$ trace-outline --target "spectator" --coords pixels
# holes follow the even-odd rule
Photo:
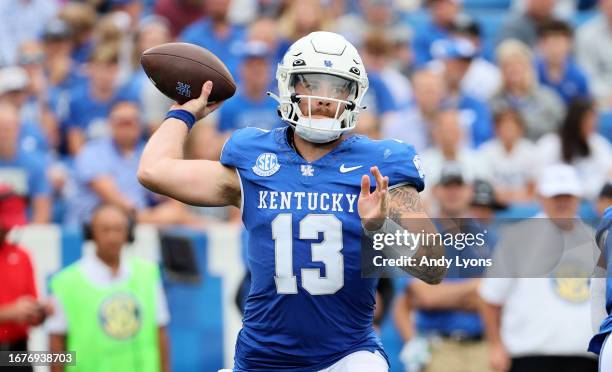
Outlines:
[[[463,140],[464,132],[460,122],[460,114],[456,109],[443,108],[437,115],[435,119],[432,135],[435,145],[422,153],[422,157],[424,172],[428,177],[428,181],[436,185],[439,181],[438,176],[446,163],[458,163],[464,173],[464,176],[472,180],[481,174],[479,162],[474,151],[463,145]]]
[[[87,238],[92,239],[96,249],[54,276],[50,285],[55,313],[47,320],[46,327],[50,334],[49,343],[51,352],[75,351],[78,355],[78,369],[89,371],[102,370],[109,371],[169,371],[169,343],[166,327],[169,321],[169,313],[159,271],[156,265],[140,259],[126,259],[122,254],[124,246],[130,242],[130,236],[133,232],[128,216],[121,208],[113,205],[103,205],[94,212]],[[64,370],[62,366],[53,366],[55,372]]]
[[[192,24],[183,31],[180,36],[181,41],[195,44],[206,48],[222,60],[232,75],[236,76],[240,60],[237,53],[243,40],[245,39],[245,31],[242,27],[231,24],[228,18],[229,0],[209,0],[204,3],[206,17]]]
[[[186,27],[192,24],[192,23],[205,16],[203,0],[159,0],[155,2],[155,13],[166,18],[169,22],[170,26],[171,36],[173,39],[180,35]]]
[[[391,89],[391,84],[388,84],[388,73],[386,79],[384,76],[388,61],[389,50],[391,45],[384,35],[378,32],[375,32],[367,36],[362,47],[361,54],[368,74],[369,86],[368,90],[362,101],[362,105],[366,106],[368,110],[378,117],[384,120],[383,116],[397,109],[398,106]],[[395,77],[403,81],[403,84],[408,86],[409,82],[401,75]],[[401,93],[402,88],[400,83],[400,91],[398,99],[403,95],[405,97],[406,93]]]
[[[538,83],[537,76],[533,66],[532,53],[526,45],[516,40],[508,40],[497,47],[497,59],[502,71],[502,90],[492,99],[490,103],[494,112],[508,106],[518,111],[522,116],[525,123],[525,135],[531,140],[536,140],[546,133],[554,132],[559,126],[564,114],[563,102],[557,94],[549,88],[542,86]]]
[[[330,16],[326,8],[325,9],[319,0],[304,0],[288,2],[287,6],[279,20],[278,31],[282,36],[281,49],[283,56],[289,48],[289,46],[302,37],[307,35],[312,32],[317,31],[325,31],[332,28]]]
[[[378,31],[388,36],[399,34],[410,35],[411,31],[406,25],[401,22],[398,12],[392,0],[358,0],[360,13],[349,13],[339,18],[336,24],[336,31],[344,36],[348,40],[355,45],[361,45],[365,37],[373,31]]]
[[[23,42],[36,39],[40,34],[45,23],[56,15],[58,7],[57,2],[45,0],[32,0],[28,1],[16,0],[5,0],[0,3],[0,44],[3,48],[0,52],[0,66],[13,65],[16,61],[18,47]]]
[[[553,12],[556,0],[526,0],[526,7],[524,13],[518,13],[508,19],[503,25],[497,36],[497,44],[500,44],[506,40],[511,39],[519,40],[530,47],[534,47],[537,43],[538,39],[537,31],[540,25],[554,18]]]
[[[488,234],[491,234],[491,228],[495,223],[495,213],[502,210],[506,209],[507,205],[500,201],[497,197],[494,188],[487,180],[478,179],[473,182],[473,195],[469,214],[479,222],[487,226],[488,230]]]
[[[500,200],[506,203],[514,203],[527,202],[533,200],[533,177],[535,176],[534,161],[537,157],[537,151],[533,143],[524,137],[524,121],[520,114],[511,108],[508,107],[497,112],[494,117],[495,129],[495,138],[482,144],[478,151],[484,164],[484,173],[493,185]]]
[[[472,57],[470,65],[461,82],[461,89],[467,94],[481,101],[486,102],[490,99],[497,93],[501,86],[501,73],[498,67],[483,57],[483,47],[481,29],[480,25],[474,20],[464,14],[456,18],[453,24],[452,31],[452,35],[457,38],[467,39],[473,44],[476,49],[476,54]]]
[[[605,209],[612,205],[612,181],[608,181],[602,188],[598,196],[596,207],[597,212],[599,216],[603,216]]]
[[[240,69],[240,75],[241,85],[237,94],[221,107],[219,111],[219,131],[226,133],[249,126],[256,126],[263,129],[272,129],[280,125],[277,109],[277,103],[266,95],[266,89],[271,78],[270,60],[272,56],[265,42],[251,41],[242,48],[242,61]]]
[[[39,301],[35,282],[34,270],[29,254],[16,244],[9,242],[8,235],[13,227],[25,224],[26,220],[25,213],[25,205],[21,197],[13,193],[12,189],[6,185],[0,183],[0,279],[3,284],[0,288],[0,351],[23,351],[28,350],[28,339],[29,327],[39,325],[52,310],[50,306]],[[20,368],[15,368],[21,371],[32,371],[31,366]]]
[[[0,102],[0,183],[9,184],[12,188],[24,201],[28,200],[31,213],[31,222],[36,223],[47,223],[50,218],[50,187],[46,172],[47,163],[45,158],[38,152],[26,152],[20,144],[20,126],[18,110],[13,105],[7,102]]]
[[[42,36],[44,53],[45,57],[43,63],[44,72],[48,82],[48,97],[49,105],[57,120],[60,123],[66,120],[69,110],[70,91],[73,87],[82,82],[83,77],[79,72],[78,65],[72,60],[73,46],[73,38],[72,31],[67,23],[58,17],[46,24]],[[59,144],[59,138],[52,138],[50,143]]]
[[[273,58],[272,62],[275,63],[279,62],[283,57],[286,50],[281,50],[280,41],[277,29],[278,25],[276,19],[264,17],[266,18],[259,18],[255,20],[250,24],[247,34],[247,42],[254,41],[260,41],[265,43]],[[272,75],[275,71],[271,71]]]
[[[483,318],[490,347],[491,367],[495,370],[515,372],[536,370],[561,372],[588,371],[597,371],[597,360],[585,350],[591,336],[589,295],[589,271],[582,276],[567,277],[567,272],[576,273],[581,271],[573,271],[576,262],[589,261],[584,267],[595,267],[593,257],[596,247],[590,252],[584,250],[592,247],[583,244],[592,240],[592,231],[577,222],[570,222],[576,217],[581,193],[581,182],[573,168],[567,165],[556,164],[542,171],[537,188],[543,212],[536,217],[513,226],[513,231],[523,233],[518,238],[522,245],[519,249],[512,237],[502,236],[495,253],[503,259],[503,263],[496,266],[496,259],[492,266],[503,271],[491,274],[482,283],[480,294],[485,302],[483,309]],[[547,269],[547,259],[532,255],[542,254],[557,261]],[[580,248],[572,257],[572,247],[574,252],[579,244]],[[507,253],[515,256],[506,257]]]
[[[596,210],[599,216],[603,216],[605,209],[612,205],[612,180],[606,183],[602,188],[598,196],[596,204]]]
[[[477,311],[479,303],[477,291],[480,279],[465,279],[455,267],[450,267],[448,276],[439,284],[434,286],[415,279],[409,279],[406,289],[405,297],[411,302],[416,310],[416,337],[408,341],[400,355],[401,360],[410,363],[410,349],[415,347],[412,343],[424,338],[430,346],[430,355],[423,367],[423,372],[444,372],[463,371],[467,365],[470,371],[489,371],[487,364],[487,346],[483,340],[483,327]],[[468,209],[471,198],[471,187],[465,180],[460,168],[455,164],[449,164],[443,168],[434,192],[439,203],[438,229],[441,233],[451,231],[454,233],[480,230],[477,223],[469,218]],[[457,256],[459,251],[455,246],[446,245],[446,257]],[[395,315],[401,317],[409,316],[410,309],[396,309]],[[461,251],[460,255],[467,258],[472,252],[467,249]],[[401,334],[409,334],[414,332],[403,330]],[[459,226],[450,226],[456,222]],[[397,306],[403,306],[399,300]],[[395,323],[402,324],[401,320]]]
[[[141,104],[145,122],[150,131],[153,131],[160,125],[173,102],[159,91],[149,80],[140,63],[140,57],[144,51],[155,46],[171,41],[167,21],[161,17],[151,16],[142,20],[134,35],[134,49],[131,60],[131,69],[133,70],[130,80],[120,89],[128,96],[138,100]]]
[[[437,113],[441,106],[445,94],[445,84],[440,74],[431,70],[424,69],[414,73],[412,77],[413,95],[410,105],[391,114],[382,125],[382,137],[401,140],[414,146],[418,153],[421,153],[432,144],[431,133]]]
[[[588,100],[576,100],[571,103],[567,114],[558,134],[553,132],[541,138],[537,145],[539,152],[539,159],[542,165],[547,165],[561,162],[575,166],[577,170],[584,188],[584,196],[593,201],[608,178],[612,177],[612,148],[609,142],[597,132],[597,114],[595,110],[594,103]]]
[[[86,144],[75,160],[74,180],[76,184],[76,191],[69,201],[65,224],[77,225],[90,220],[95,206],[101,203],[113,204],[129,213],[134,213],[138,221],[144,223],[169,224],[191,222],[189,213],[183,205],[173,200],[161,201],[155,199],[138,181],[135,174],[144,145],[139,107],[134,101],[118,101],[112,107],[109,117],[110,137],[96,140]],[[155,202],[159,203],[151,206]]]
[[[107,136],[108,132],[107,118],[111,107],[117,95],[118,57],[118,50],[116,44],[101,44],[93,51],[87,66],[87,81],[73,88],[70,94],[69,115],[62,127],[66,135],[66,139],[69,155],[76,156],[86,141]]]
[[[599,7],[600,13],[587,22],[578,29],[576,36],[576,54],[578,63],[585,71],[589,79],[592,93],[601,107],[607,109],[612,108],[612,33],[611,29],[612,21],[612,0],[599,0]]]
[[[364,98],[364,103],[372,113],[380,117],[400,107],[404,107],[408,105],[412,94],[409,80],[398,71],[391,67],[391,51],[393,46],[390,39],[381,31],[374,31],[365,36],[361,55],[368,73],[369,85],[369,89]]]
[[[37,130],[44,134],[45,141],[39,145],[41,151],[47,151],[46,145],[49,142],[54,145],[58,143],[57,121],[51,110],[49,105],[48,90],[49,84],[45,75],[43,62],[45,58],[43,46],[40,42],[24,42],[19,48],[18,53],[18,64],[27,72],[29,84],[26,89],[26,100],[21,108],[21,116],[23,124],[33,126]]]
[[[469,146],[476,147],[493,136],[492,124],[492,120],[490,111],[486,104],[467,94],[462,89],[462,82],[476,54],[474,46],[467,39],[448,39],[437,41],[432,44],[432,55],[442,63],[445,78],[447,87],[447,95],[445,98],[445,104],[453,107],[460,111],[461,115],[461,120],[464,131],[468,134],[465,140]]]
[[[578,98],[588,98],[590,94],[587,79],[581,68],[573,61],[571,55],[573,40],[573,30],[570,25],[562,21],[554,20],[541,24],[538,34],[539,41],[538,46],[539,55],[536,61],[536,66],[540,83],[556,91],[566,104],[572,100]]]
[[[588,3],[597,0],[555,0],[555,2],[553,10],[553,14],[558,17],[564,19],[568,19],[575,15],[576,9],[578,7],[583,8],[588,7]],[[524,12],[528,0],[512,0],[511,9],[517,12]]]
[[[128,29],[130,32],[136,29],[136,27],[141,19],[144,8],[143,0],[110,0],[110,12],[120,12],[125,14],[129,16],[129,24]]]
[[[413,45],[415,57],[415,64],[419,67],[432,60],[431,47],[434,42],[441,39],[446,39],[449,37],[454,21],[462,9],[461,0],[425,0],[425,5],[428,11],[431,15],[431,20],[422,27],[415,30],[415,35]]]
[[[31,84],[26,70],[18,66],[12,66],[0,69],[0,101],[6,102],[16,108],[19,114],[19,120],[20,124],[19,133],[19,146],[25,152],[31,152],[36,151],[42,153],[46,152],[48,148],[48,139],[37,123],[31,122],[23,121],[24,114],[24,108],[26,104],[28,96],[28,88]]]
[[[96,14],[94,8],[88,4],[79,2],[70,2],[62,7],[58,13],[58,17],[69,25],[73,39],[73,51],[72,56],[73,60],[79,64],[85,63],[89,60],[93,47],[92,37],[96,20]]]

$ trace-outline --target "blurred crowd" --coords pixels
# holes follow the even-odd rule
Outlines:
[[[139,57],[145,49],[171,41],[184,41],[204,46],[222,59],[238,82],[238,92],[192,133],[186,150],[189,157],[218,159],[222,145],[232,130],[247,126],[270,128],[283,124],[276,113],[276,103],[264,93],[276,90],[275,66],[292,42],[314,30],[338,31],[358,47],[368,70],[370,86],[366,99],[367,113],[361,116],[357,131],[373,138],[397,138],[413,145],[421,155],[429,186],[436,185],[443,163],[454,162],[461,164],[468,179],[489,181],[499,202],[510,207],[508,214],[529,214],[535,199],[535,176],[544,165],[562,162],[575,166],[585,186],[584,201],[593,202],[612,175],[612,47],[612,29],[612,1],[498,0],[323,0],[288,1],[274,0],[105,0],[69,1],[12,0],[0,4],[0,106],[1,143],[0,154],[0,180],[11,183],[27,202],[29,221],[79,224],[89,219],[94,206],[104,200],[136,215],[139,223],[203,225],[218,219],[237,221],[238,215],[232,210],[192,208],[147,192],[133,177],[144,140],[160,123],[172,103],[154,88],[140,66]],[[434,196],[426,192],[427,205],[432,211],[438,207]],[[580,211],[594,216],[596,208],[587,206]]]
[[[28,222],[78,225],[90,221],[98,204],[112,204],[142,223],[203,227],[216,221],[240,222],[239,211],[229,208],[201,208],[188,206],[146,191],[136,180],[136,170],[146,138],[160,125],[172,102],[156,90],[139,64],[140,54],[150,47],[173,41],[191,42],[209,49],[225,63],[239,85],[236,94],[192,131],[185,150],[190,158],[218,159],[223,144],[232,131],[249,125],[270,129],[284,124],[277,115],[276,103],[265,94],[276,90],[275,65],[294,41],[317,29],[341,33],[358,48],[368,71],[369,89],[356,131],[375,139],[395,138],[416,146],[426,175],[425,204],[432,216],[527,217],[540,212],[551,217],[598,216],[612,198],[612,0],[100,0],[2,0],[0,6],[0,184],[8,184],[18,196],[16,207],[26,212]],[[412,340],[413,327],[404,313],[412,308],[476,312],[474,301],[480,282],[472,281],[441,285],[438,293],[413,280],[395,310],[402,336]],[[485,334],[478,318],[445,320],[449,324],[471,324],[458,332],[443,329],[439,334],[461,344],[481,341]],[[493,305],[488,316],[499,319],[503,303],[513,303],[503,284],[484,286],[481,295]],[[415,343],[402,354],[413,366],[423,354]],[[500,371],[507,367],[508,345],[493,355]],[[420,331],[440,328],[433,315]],[[500,340],[499,329],[488,336]]]

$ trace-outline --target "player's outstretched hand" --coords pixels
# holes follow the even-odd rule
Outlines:
[[[361,190],[358,201],[358,211],[364,228],[370,231],[378,230],[383,224],[388,212],[388,197],[389,177],[383,177],[378,167],[375,166],[370,168],[370,172],[374,177],[376,181],[376,188],[372,193],[370,190],[370,177],[366,174],[363,175],[361,181]]]
[[[172,105],[172,109],[182,109],[188,111],[193,114],[196,119],[196,121],[202,119],[215,110],[221,105],[223,101],[208,105],[208,98],[213,88],[213,84],[210,80],[204,83],[202,88],[201,95],[197,98],[191,100],[181,105],[179,104]]]

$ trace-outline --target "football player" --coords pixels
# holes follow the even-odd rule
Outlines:
[[[599,262],[595,269],[594,277],[591,282],[591,309],[593,330],[595,334],[591,340],[588,350],[599,355],[599,370],[603,372],[612,370],[612,344],[609,339],[612,332],[612,280],[609,275],[612,268],[612,255],[609,254],[612,249],[612,206],[608,206],[604,213],[596,234],[596,240],[601,251]]]
[[[193,205],[216,206],[234,205],[240,208],[249,239],[247,257],[253,281],[246,302],[242,329],[237,338],[234,371],[357,371],[380,372],[388,370],[388,362],[379,339],[372,327],[377,279],[361,278],[361,235],[402,230],[436,233],[424,210],[418,193],[424,188],[424,178],[417,155],[412,146],[394,140],[374,141],[362,136],[344,134],[355,127],[369,80],[356,48],[340,35],[327,32],[314,32],[295,42],[279,64],[276,76],[279,89],[279,114],[289,126],[269,131],[251,127],[235,131],[225,144],[219,161],[183,160],[183,146],[191,125],[218,107],[220,102],[207,106],[207,97],[213,88],[211,82],[204,83],[201,97],[172,108],[163,124],[150,139],[143,153],[138,173],[139,180],[151,190]],[[446,272],[445,267],[415,265],[404,269],[429,283],[439,283]],[[423,245],[412,252],[417,260],[442,257],[444,247]]]

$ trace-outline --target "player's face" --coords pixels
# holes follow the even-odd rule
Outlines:
[[[350,101],[354,99],[356,95],[356,83],[352,81],[339,77],[327,74],[312,73],[310,74],[297,74],[293,76],[294,81],[293,84],[294,90],[300,99],[299,106],[303,116],[315,118],[338,118],[346,108],[346,103],[339,102],[336,100],[346,101]]]

